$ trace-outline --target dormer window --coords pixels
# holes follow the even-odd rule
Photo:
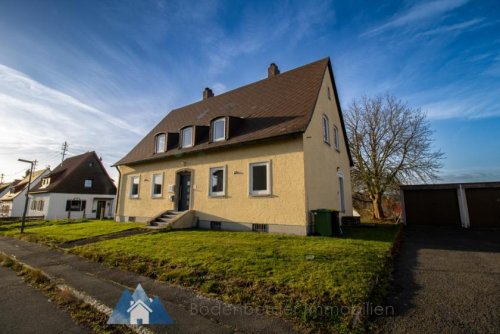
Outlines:
[[[181,133],[181,147],[184,148],[192,147],[193,145],[193,128],[191,127],[187,127],[183,129]]]
[[[42,182],[41,188],[46,188],[50,183],[50,178],[44,178],[43,177]]]
[[[214,120],[212,123],[212,142],[221,141],[225,140],[226,138],[225,129],[225,125],[226,123],[225,118],[221,118]]]
[[[165,152],[166,148],[166,136],[164,133],[160,133],[155,136],[155,153],[161,153]]]

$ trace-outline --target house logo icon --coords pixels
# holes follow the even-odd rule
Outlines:
[[[112,314],[107,323],[108,324],[112,324],[153,325],[165,325],[172,324],[173,321],[160,301],[158,297],[150,298],[148,296],[140,284],[138,284],[133,294],[130,293],[128,289],[125,289],[114,309]]]

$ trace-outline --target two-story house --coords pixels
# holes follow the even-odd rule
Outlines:
[[[30,201],[28,210],[29,216],[44,216],[48,219],[59,218],[88,218],[113,217],[116,192],[116,187],[103,166],[101,160],[94,151],[92,151],[66,159],[51,172],[43,177],[41,181],[29,193]]]
[[[269,65],[267,78],[216,96],[209,88],[204,89],[202,101],[173,110],[140,141],[128,154],[115,164],[120,174],[116,218],[120,221],[150,221],[168,210],[181,211],[192,210],[199,228],[263,231],[306,235],[312,220],[311,210],[322,208],[337,210],[343,215],[352,215],[350,168],[352,162],[330,60],[326,58],[281,74],[276,64]]]
[[[9,186],[0,199],[0,216],[5,217],[21,217],[24,211],[26,200],[26,193],[28,190],[28,182],[31,189],[37,185],[42,179],[46,175],[51,171],[47,168],[42,170],[34,171],[31,177],[31,183],[29,183],[30,179],[28,174],[24,179],[15,181]],[[32,215],[28,211],[28,216]],[[32,216],[40,216],[36,214]]]

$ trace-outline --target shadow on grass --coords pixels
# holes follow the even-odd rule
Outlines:
[[[391,224],[380,224],[382,225],[366,226],[351,226],[342,228],[344,233],[342,238],[348,239],[368,241],[373,241],[388,242],[392,241],[401,227],[401,225]]]

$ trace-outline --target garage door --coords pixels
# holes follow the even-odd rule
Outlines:
[[[404,190],[404,196],[406,219],[407,225],[434,225],[461,226],[460,215],[456,189],[422,189],[420,190]]]
[[[466,190],[467,203],[469,212],[469,218],[471,227],[500,227],[500,188],[470,188]]]

